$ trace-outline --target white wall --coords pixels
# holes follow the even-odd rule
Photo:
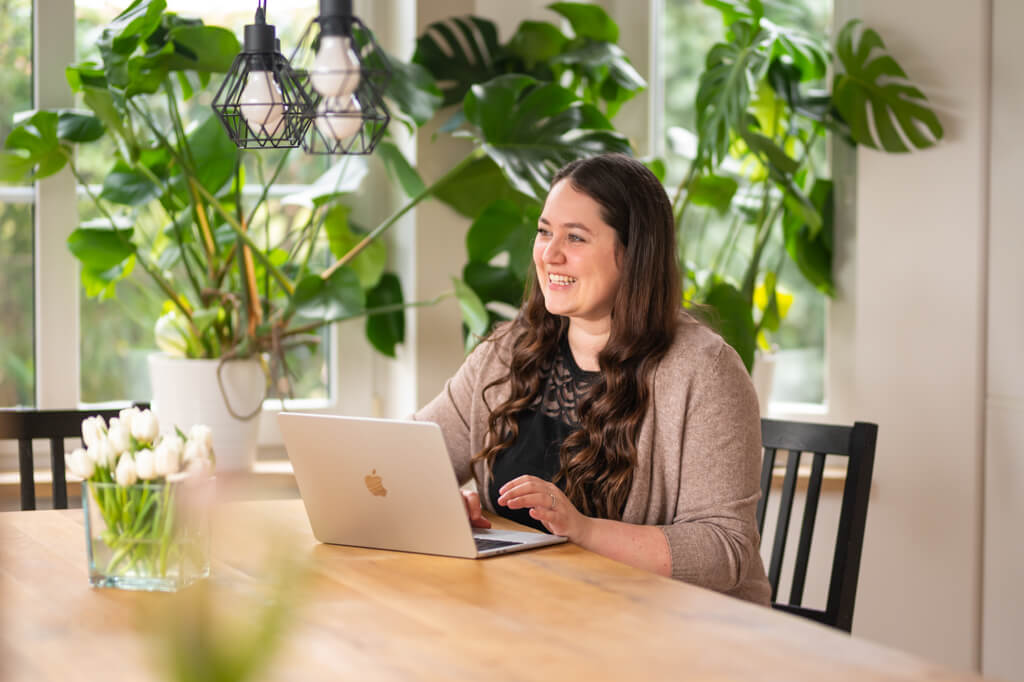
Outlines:
[[[855,355],[851,407],[859,419],[879,422],[879,440],[853,632],[959,668],[974,668],[979,664],[985,327],[987,235],[990,1],[862,0],[861,17],[883,35],[891,52],[931,100],[946,128],[946,139],[934,150],[908,155],[887,155],[861,148],[858,157]]]
[[[982,639],[982,670],[1007,679],[1023,680],[1020,646],[1024,640],[1024,586],[1020,583],[1024,570],[1024,531],[1020,528],[1024,515],[1024,372],[1020,371],[1024,334],[1024,307],[1020,293],[1024,290],[1024,230],[1020,229],[1024,209],[1024,194],[1021,190],[1024,168],[1020,153],[1024,150],[1024,79],[1021,66],[1024,61],[1024,46],[1018,36],[1019,27],[1024,23],[1024,4],[1018,0],[993,0],[993,34],[988,296],[988,317],[986,421]]]

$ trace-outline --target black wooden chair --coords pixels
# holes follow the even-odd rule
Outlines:
[[[769,566],[772,606],[777,609],[802,616],[849,632],[851,628],[873,467],[877,430],[877,424],[857,422],[852,427],[761,419],[764,454],[761,482],[762,495],[757,508],[758,529],[762,534],[777,451],[786,450],[788,454]],[[825,610],[804,607],[802,603],[812,540],[827,454],[845,456],[848,460]],[[779,599],[779,584],[801,457],[802,453],[813,453],[789,600]]]
[[[24,409],[0,409],[0,440],[18,440],[20,498],[22,511],[36,509],[33,439],[48,439],[50,443],[50,463],[53,506],[56,510],[68,508],[67,490],[65,474],[65,455],[64,440],[68,438],[81,437],[81,423],[88,416],[99,415],[107,420],[118,415],[118,409],[98,410],[46,410]]]

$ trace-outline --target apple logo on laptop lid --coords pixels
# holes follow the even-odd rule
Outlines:
[[[374,468],[370,475],[365,476],[364,480],[367,488],[372,495],[382,497],[387,495],[387,489],[383,486],[382,477],[376,474],[376,470]]]

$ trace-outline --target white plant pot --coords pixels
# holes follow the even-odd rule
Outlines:
[[[152,408],[158,418],[162,433],[173,433],[176,425],[186,434],[194,424],[205,424],[211,428],[217,471],[250,471],[256,456],[259,425],[259,413],[266,391],[266,380],[260,362],[253,358],[226,362],[221,372],[223,394],[216,375],[220,359],[188,359],[171,357],[161,353],[149,355],[149,368],[153,395]]]
[[[755,354],[755,359],[751,376],[758,399],[761,416],[766,416],[768,412],[773,385],[776,361],[776,353],[764,353],[759,350]]]

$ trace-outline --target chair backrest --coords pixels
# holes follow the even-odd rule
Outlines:
[[[36,509],[33,439],[48,439],[50,443],[50,462],[53,505],[55,509],[68,509],[67,489],[65,474],[65,456],[64,442],[66,438],[81,437],[81,423],[88,416],[99,415],[107,420],[118,415],[119,410],[46,410],[24,409],[0,409],[0,440],[18,440],[20,498],[22,511]]]
[[[852,427],[761,419],[764,454],[761,482],[761,496],[757,510],[758,529],[762,534],[777,452],[782,449],[788,452],[769,567],[772,606],[849,632],[851,628],[873,467],[877,430],[877,424],[857,422]],[[827,454],[843,456],[848,459],[840,511],[839,521],[825,610],[804,607],[802,603],[811,545]],[[801,457],[802,453],[813,453],[789,600],[779,599],[779,584]]]

